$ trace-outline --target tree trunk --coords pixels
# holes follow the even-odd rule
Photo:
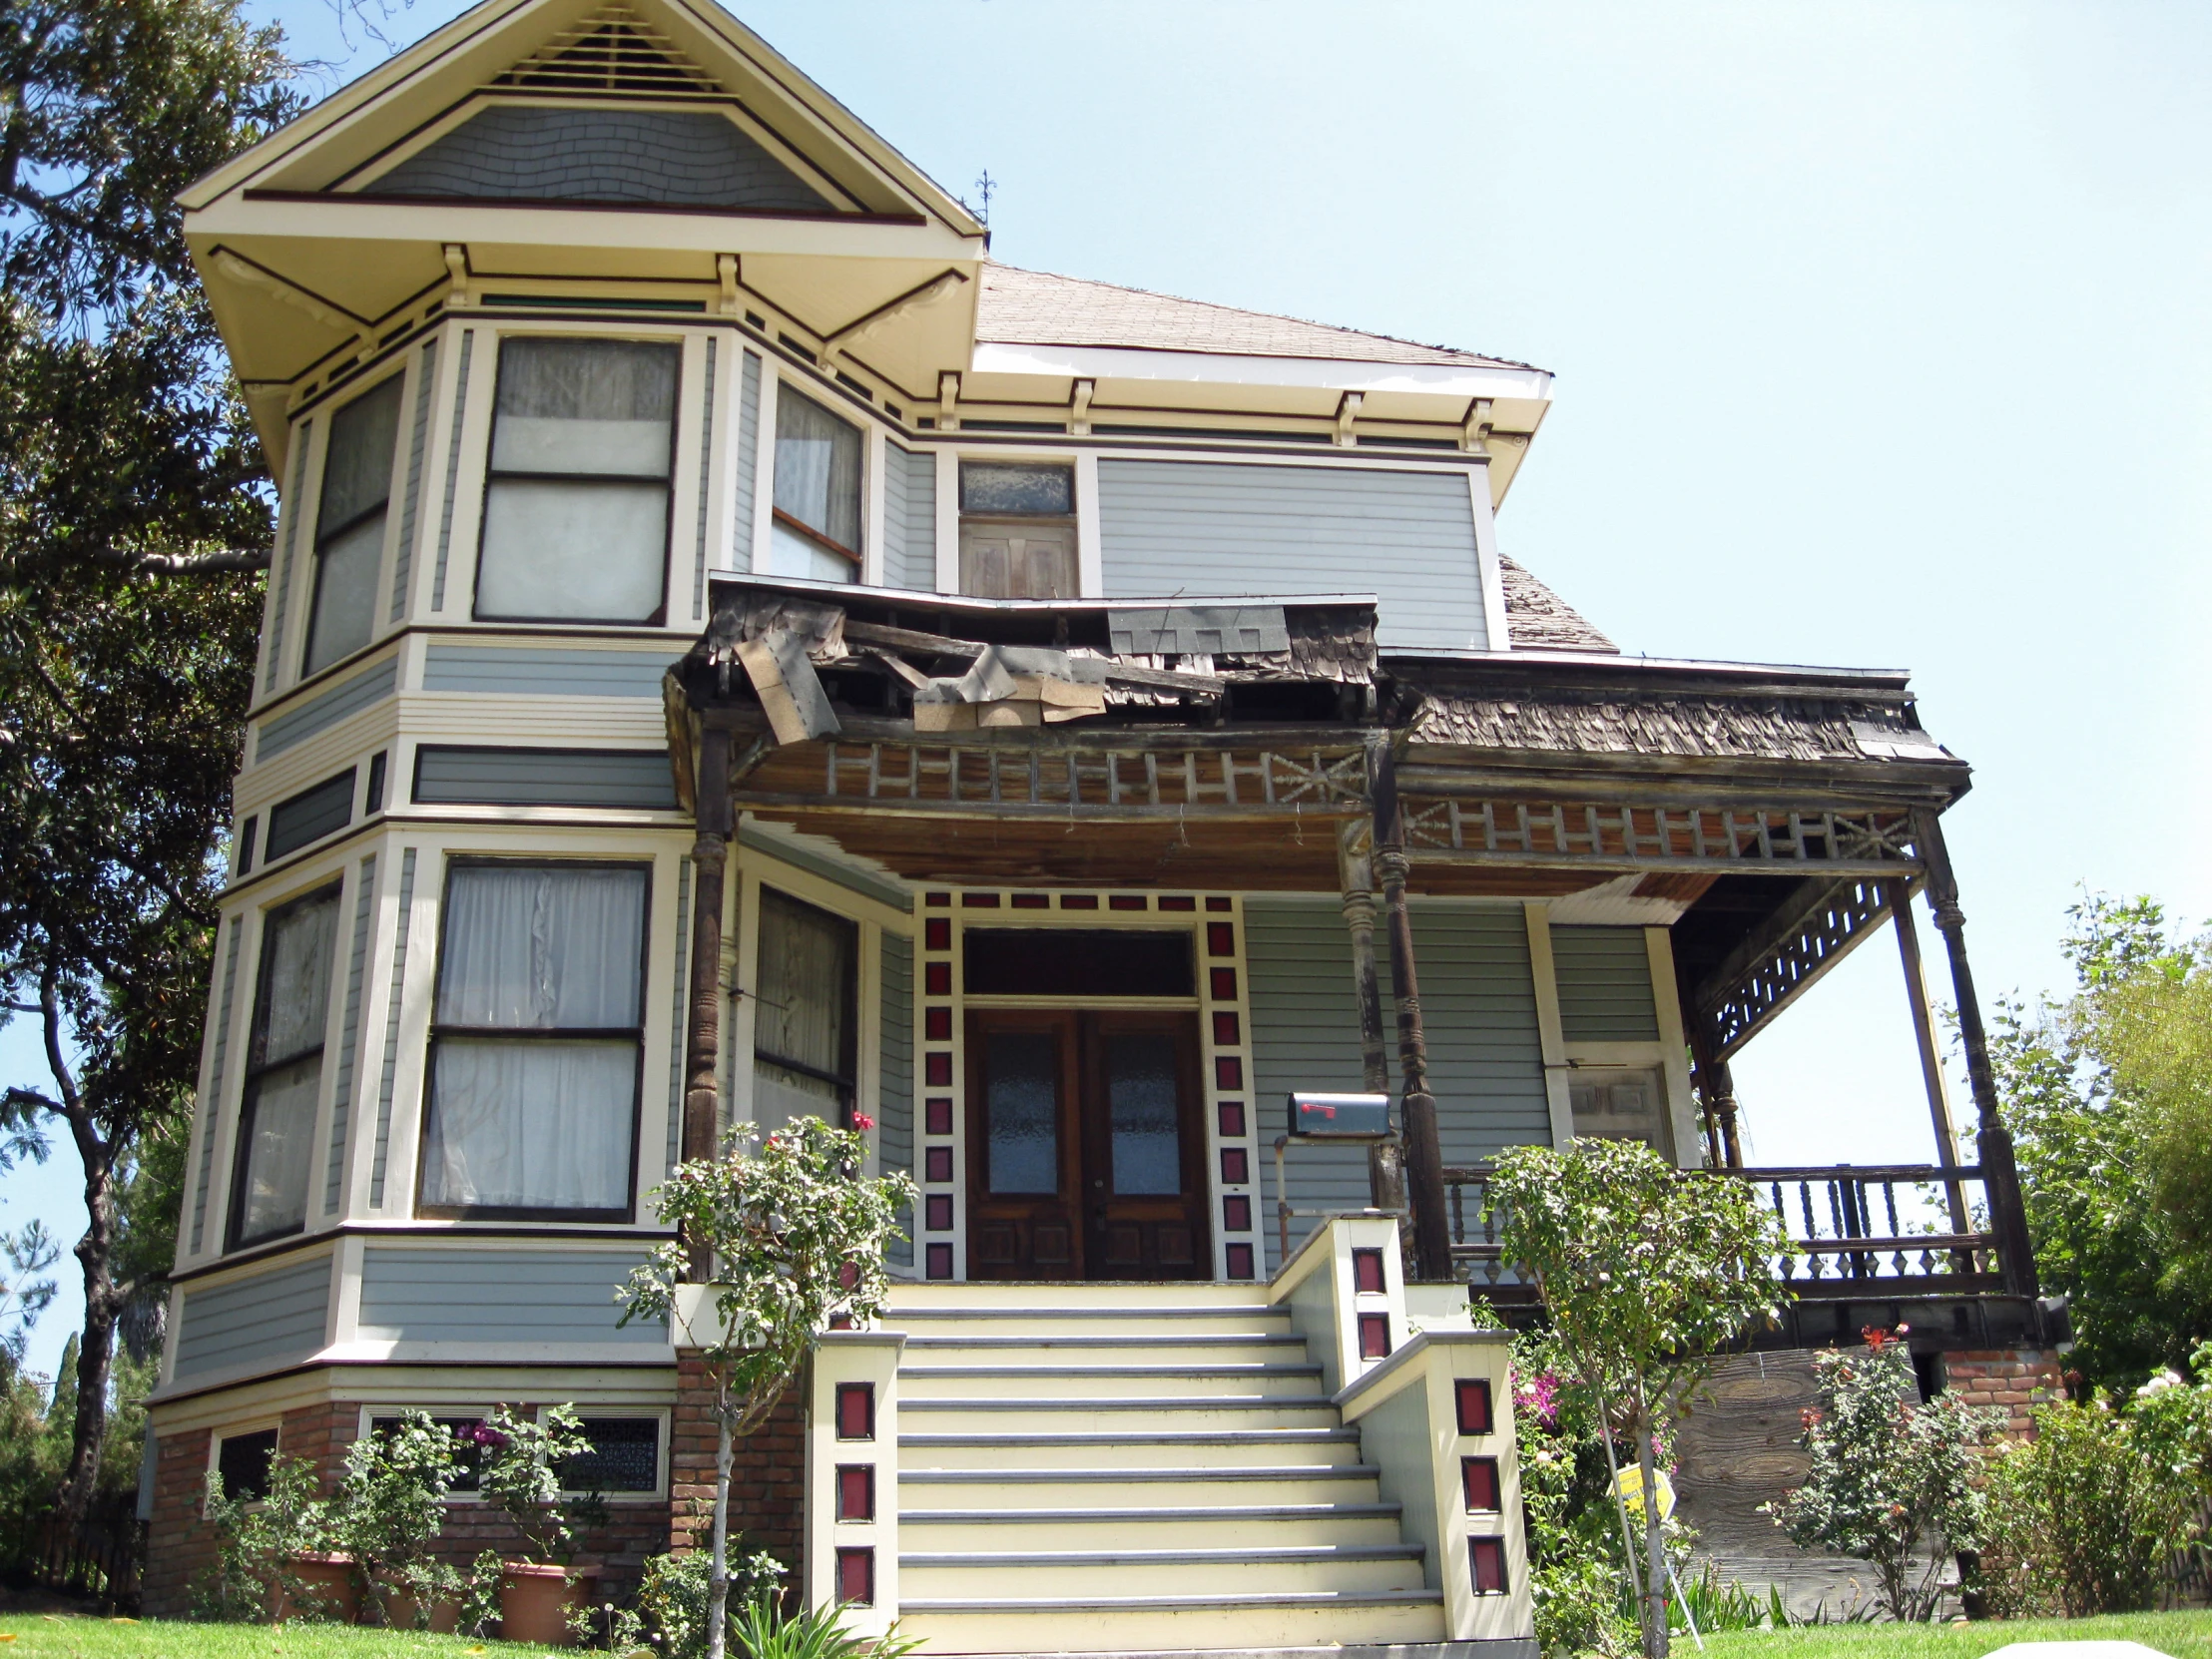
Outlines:
[[[1669,1649],[1666,1590],[1666,1563],[1652,1440],[1652,1421],[1642,1380],[1638,1379],[1634,1424],[1642,1486],[1646,1538],[1645,1599],[1645,1651],[1649,1659],[1666,1659]]]
[[[727,1527],[733,1460],[732,1409],[725,1390],[718,1399],[717,1421],[716,1488],[711,1530],[710,1589],[708,1612],[708,1659],[725,1659],[727,1622],[726,1600],[729,1584]]]
[[[55,975],[50,969],[41,984],[41,1006],[47,1062],[59,1092],[61,1112],[84,1167],[88,1228],[73,1250],[82,1268],[85,1301],[70,1460],[56,1496],[60,1514],[72,1525],[83,1518],[93,1497],[104,1447],[116,1321],[121,1305],[112,1276],[117,1219],[114,1186],[114,1144],[99,1135],[90,1103],[85,1099],[63,1048],[60,1005],[55,990]]]

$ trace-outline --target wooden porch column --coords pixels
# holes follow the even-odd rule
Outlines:
[[[1928,993],[1909,880],[1885,883],[1897,935],[1910,1010],[1940,1164],[1948,1168],[1957,1164],[1957,1136]],[[1947,1205],[1954,1234],[1968,1231],[1968,1212],[1962,1187],[1954,1183],[1947,1186]]]
[[[733,818],[729,784],[731,737],[729,731],[710,727],[703,731],[695,786],[694,908],[691,920],[690,1000],[687,1019],[685,1063],[686,1084],[680,1151],[685,1162],[713,1159],[718,1153],[720,1105],[718,1076],[720,1041],[722,924],[727,857]],[[704,1280],[712,1268],[695,1246],[692,1265],[695,1279]]]
[[[1696,1086],[1707,1122],[1709,1155],[1715,1167],[1736,1168],[1743,1167],[1732,1074],[1726,1062],[1714,1059],[1710,1023],[1699,1006],[1687,975],[1678,972],[1677,987],[1684,1029],[1691,1050]]]
[[[1361,1032],[1363,1086],[1368,1093],[1388,1094],[1388,1077],[1374,940],[1376,912],[1372,858],[1362,842],[1372,845],[1373,826],[1353,822],[1340,827],[1339,849],[1343,910],[1351,937],[1355,996]],[[1371,1204],[1378,1209],[1402,1211],[1406,1205],[1401,1142],[1394,1138],[1369,1147]]]
[[[1977,1151],[2005,1289],[2010,1295],[2035,1296],[2039,1287],[2020,1194],[2012,1139],[2003,1122],[1987,1050],[1986,1038],[1966,951],[1957,885],[1935,810],[1923,808],[1914,813],[1915,841],[1928,868],[1929,888],[1937,926],[1945,941],[1971,1093],[1977,1110]]]
[[[1375,825],[1375,865],[1382,890],[1394,984],[1402,1094],[1401,1107],[1405,1176],[1411,1208],[1415,1258],[1423,1281],[1444,1282],[1452,1279],[1450,1245],[1435,1104],[1428,1091],[1426,1050],[1420,1010],[1414,952],[1405,890],[1408,871],[1393,763],[1385,743],[1377,743],[1368,750],[1369,785]]]

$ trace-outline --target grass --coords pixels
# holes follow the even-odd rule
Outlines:
[[[1991,1621],[1970,1624],[1903,1626],[1892,1624],[1807,1626],[1780,1631],[1738,1631],[1710,1634],[1706,1639],[1708,1659],[1976,1659],[2014,1642],[2131,1640],[2177,1659],[2212,1659],[2212,1610],[2192,1609],[2173,1612],[2128,1614],[2076,1620]],[[1672,1644],[1677,1659],[1695,1659],[1695,1645],[1679,1634]]]
[[[0,1612],[0,1659],[540,1659],[547,1651],[538,1646],[340,1625],[289,1625],[280,1627],[149,1620],[115,1620],[96,1616]]]

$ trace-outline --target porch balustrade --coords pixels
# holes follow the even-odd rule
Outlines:
[[[2003,1288],[1997,1236],[1987,1225],[1988,1208],[1979,1166],[1896,1165],[1716,1169],[1697,1172],[1700,1178],[1744,1181],[1780,1219],[1789,1243],[1772,1261],[1781,1278],[1798,1298],[1857,1295],[1884,1289],[1914,1295],[1996,1293]],[[1533,1300],[1500,1245],[1501,1218],[1488,1190],[1493,1166],[1478,1164],[1444,1168],[1453,1273],[1498,1301]]]

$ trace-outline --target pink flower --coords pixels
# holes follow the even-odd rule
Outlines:
[[[1555,1425],[1558,1414],[1557,1396],[1560,1381],[1554,1372],[1546,1372],[1516,1388],[1514,1393],[1515,1409],[1531,1413],[1546,1427]]]
[[[855,1111],[852,1115],[852,1127],[856,1130],[863,1132],[874,1129],[876,1120],[862,1112]]]

